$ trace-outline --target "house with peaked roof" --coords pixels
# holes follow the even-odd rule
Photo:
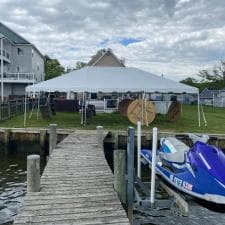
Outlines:
[[[124,62],[124,60],[120,59],[115,55],[111,49],[105,49],[98,51],[94,56],[93,55],[91,59],[87,64],[87,66],[96,66],[113,67],[125,67]]]
[[[25,88],[27,85],[37,83],[43,81],[45,76],[44,67],[44,58],[40,51],[34,45],[18,34],[2,23],[0,21],[0,39],[1,43],[0,48],[0,70],[3,64],[3,85],[4,97],[15,96],[20,96],[25,94]],[[1,80],[1,72],[0,74],[0,82]]]
[[[92,56],[90,61],[88,62],[86,66],[90,66],[109,67],[125,67],[124,61],[123,59],[119,59],[113,52],[112,49],[108,48],[109,49],[103,49],[99,50],[96,54]],[[99,93],[89,93],[87,97],[89,99],[94,99],[94,100],[98,99],[109,98],[111,99],[114,96],[110,93],[101,94]],[[96,105],[96,102],[95,103]]]

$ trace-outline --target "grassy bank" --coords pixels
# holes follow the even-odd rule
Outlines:
[[[197,107],[190,105],[184,105],[182,109],[182,115],[180,120],[174,123],[169,121],[166,115],[157,115],[155,119],[152,124],[150,124],[149,128],[144,129],[149,129],[155,126],[165,131],[190,132],[221,133],[225,133],[225,109],[221,108],[215,108],[208,106],[204,106],[204,110],[208,125],[207,127],[203,125],[200,129],[198,126]],[[98,114],[91,119],[90,124],[84,127],[80,125],[80,115],[77,113],[68,113],[70,112],[62,113],[58,113],[50,119],[44,119],[40,118],[37,120],[35,112],[31,119],[27,119],[27,127],[47,127],[51,123],[57,123],[60,128],[67,128],[90,129],[94,129],[98,125],[103,125],[107,129],[127,129],[128,125],[132,125],[127,118],[122,116],[117,113],[107,114],[109,113],[104,113]],[[23,127],[23,116],[21,115],[6,121],[0,122],[0,127]]]

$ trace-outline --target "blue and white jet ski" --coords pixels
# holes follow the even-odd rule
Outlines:
[[[225,204],[225,156],[223,152],[215,146],[207,144],[208,136],[204,135],[201,137],[191,134],[188,135],[192,140],[194,144],[192,148],[190,148],[185,144],[179,140],[173,137],[161,138],[160,142],[161,146],[157,152],[156,161],[156,173],[177,189],[190,195],[211,202],[221,204]],[[151,151],[144,148],[141,152],[141,156],[145,162],[151,166],[152,156]]]

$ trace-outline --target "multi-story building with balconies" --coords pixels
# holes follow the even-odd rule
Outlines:
[[[25,39],[0,22],[0,39],[2,46],[2,50],[0,44],[0,82],[3,82],[3,87],[4,97],[13,96],[20,96],[25,94],[25,87],[28,85],[40,82],[44,80],[45,73],[44,70],[44,57],[36,47]],[[3,63],[3,75],[1,72],[1,66]]]

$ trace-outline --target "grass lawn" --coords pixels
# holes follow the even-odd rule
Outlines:
[[[184,105],[182,109],[182,115],[179,121],[175,122],[169,122],[165,115],[156,115],[156,117],[152,124],[146,129],[150,129],[154,126],[158,127],[163,131],[191,132],[210,133],[225,133],[225,108],[214,108],[210,106],[203,106],[208,126],[204,126],[203,121],[201,128],[198,127],[197,106],[188,105]],[[131,124],[126,117],[124,117],[117,113],[107,114],[109,113],[104,113],[98,114],[91,119],[90,124],[84,127],[80,125],[80,115],[77,113],[68,113],[70,112],[60,113],[58,111],[57,115],[49,119],[45,119],[39,118],[39,120],[36,119],[36,113],[33,113],[32,119],[27,119],[27,127],[48,127],[49,123],[54,123],[58,124],[58,127],[63,128],[93,129],[95,129],[97,125],[101,125],[108,129],[121,129],[125,130]],[[21,115],[5,121],[0,122],[0,127],[8,127],[12,128],[23,127],[23,115]]]

